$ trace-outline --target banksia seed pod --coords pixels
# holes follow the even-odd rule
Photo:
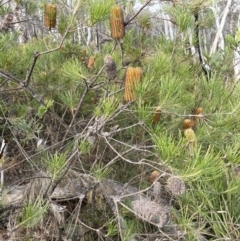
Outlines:
[[[111,10],[110,17],[110,21],[111,37],[116,40],[118,40],[124,37],[125,35],[125,29],[123,13],[122,8],[118,6],[114,6]]]
[[[161,111],[160,107],[157,107],[155,110],[152,121],[153,125],[154,124],[158,123],[160,121]]]
[[[115,79],[115,78],[117,74],[117,68],[115,63],[112,57],[110,56],[106,56],[104,59],[104,65],[107,76],[108,81],[109,80],[111,80]]]
[[[88,60],[87,68],[88,67],[90,69],[92,69],[94,66],[95,61],[93,56],[90,56]]]
[[[55,5],[50,4],[46,4],[45,6],[44,17],[44,23],[45,27],[48,27],[51,31],[51,28],[55,28],[56,26],[56,19],[57,9]]]
[[[133,68],[135,67],[128,67],[126,73],[125,79],[125,83],[124,100],[127,101],[133,101],[135,98],[134,94],[134,90],[137,84],[140,80],[142,75],[142,69],[139,67]]]
[[[185,191],[186,189],[185,184],[180,178],[175,176],[172,176],[167,179],[166,190],[168,191],[172,194],[177,196],[180,195],[181,195],[186,192]]]
[[[134,213],[137,214],[137,217],[141,217],[142,219],[147,221],[153,223],[160,228],[161,228],[168,223],[169,219],[169,209],[162,205],[159,205],[157,202],[146,199],[140,199],[131,202]]]
[[[185,130],[189,128],[192,128],[194,125],[194,121],[190,119],[185,119],[183,125],[183,129]]]

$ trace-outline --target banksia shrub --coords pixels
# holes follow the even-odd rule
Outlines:
[[[44,19],[44,23],[45,27],[48,27],[49,29],[57,27],[56,26],[56,19],[57,9],[55,5],[50,4],[46,4],[45,6]]]
[[[155,110],[152,121],[153,125],[154,124],[158,123],[160,121],[161,111],[160,107],[157,107]]]
[[[110,17],[110,21],[111,37],[116,40],[118,40],[124,37],[125,35],[125,29],[123,13],[122,8],[118,6],[114,6],[111,10]]]
[[[125,79],[125,83],[124,100],[127,101],[133,101],[135,98],[134,94],[134,90],[137,84],[139,83],[142,76],[142,69],[139,67],[128,67],[126,73]]]
[[[90,56],[88,60],[87,68],[88,67],[90,69],[92,69],[94,66],[95,61],[93,56]]]
[[[104,59],[104,65],[107,76],[108,81],[109,80],[111,80],[115,79],[115,78],[117,74],[117,70],[116,65],[112,57],[110,56],[106,56]]]

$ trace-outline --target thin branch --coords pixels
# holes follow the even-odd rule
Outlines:
[[[194,13],[195,23],[195,28],[194,30],[196,38],[196,44],[195,46],[198,52],[199,60],[201,64],[202,68],[203,71],[206,77],[207,81],[209,81],[209,79],[211,76],[211,72],[210,68],[205,62],[203,58],[202,52],[200,44],[199,27],[199,13]]]
[[[37,51],[34,55],[34,58],[32,64],[30,68],[27,72],[25,80],[25,86],[28,86],[30,82],[30,78],[33,72],[33,70],[35,66],[38,56],[39,58],[39,54]]]
[[[123,24],[126,26],[134,19],[140,14],[140,12],[153,0],[148,0],[139,10],[130,20]]]

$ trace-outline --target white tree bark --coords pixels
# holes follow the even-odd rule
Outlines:
[[[229,12],[232,1],[233,0],[228,0],[225,8],[223,12],[223,14],[220,25],[215,36],[213,43],[210,50],[210,55],[214,54],[216,52],[219,41],[219,40],[222,35],[223,28],[226,22],[226,18]]]
[[[234,52],[234,60],[233,58],[234,70],[235,80],[238,81],[240,80],[240,43],[239,45]],[[237,26],[239,32],[240,30],[240,12],[239,15],[238,20],[238,24]]]

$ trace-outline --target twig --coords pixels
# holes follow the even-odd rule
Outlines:
[[[34,55],[34,58],[32,64],[30,68],[27,72],[24,85],[27,86],[28,86],[30,82],[30,78],[32,74],[34,68],[38,57],[39,57],[39,53],[37,51]]]
[[[210,67],[206,64],[203,58],[202,52],[200,44],[199,27],[199,22],[198,24],[199,18],[199,13],[194,13],[195,23],[195,28],[194,30],[196,38],[196,44],[195,46],[198,52],[199,60],[201,64],[202,68],[203,71],[206,77],[206,78],[208,82],[211,74],[211,72]]]
[[[148,0],[139,10],[130,20],[123,24],[126,26],[134,19],[138,16],[141,11],[153,0]]]

